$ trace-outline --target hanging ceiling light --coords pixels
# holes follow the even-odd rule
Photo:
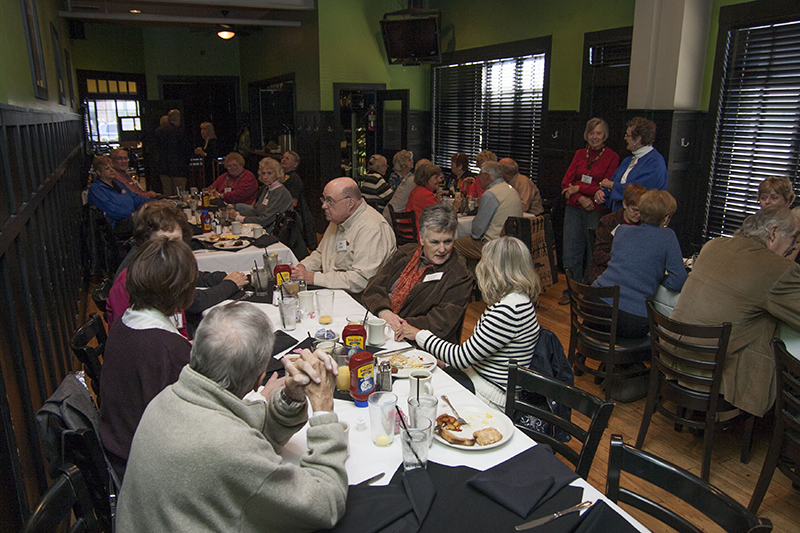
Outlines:
[[[220,25],[220,30],[216,33],[219,37],[225,40],[228,40],[234,37],[236,34],[232,26],[225,24]]]

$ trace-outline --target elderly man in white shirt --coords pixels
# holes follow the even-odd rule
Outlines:
[[[317,249],[292,270],[292,279],[304,280],[307,284],[334,289],[343,289],[354,294],[360,294],[374,275],[396,248],[394,233],[388,222],[374,209],[365,202],[355,181],[346,176],[332,180],[325,186],[321,200],[326,219],[330,222]]]

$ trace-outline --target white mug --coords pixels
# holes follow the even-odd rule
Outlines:
[[[314,312],[314,293],[310,291],[300,291],[298,294],[300,306],[300,309],[308,313]]]
[[[235,235],[241,235],[242,231],[242,227],[241,222],[235,221],[234,220],[231,224],[231,232]]]
[[[258,226],[252,229],[252,234],[253,238],[258,238],[264,235],[264,230],[262,227]]]
[[[409,397],[424,396],[433,396],[434,394],[432,383],[432,375],[430,371],[422,369],[418,369],[410,372],[409,377],[409,384],[410,386]]]
[[[391,333],[391,328],[387,325],[385,320],[378,318],[370,318],[367,322],[367,344],[374,346],[381,346],[384,344]]]

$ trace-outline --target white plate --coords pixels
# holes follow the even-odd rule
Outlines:
[[[409,378],[410,374],[413,370],[422,369],[432,372],[437,368],[435,356],[423,351],[414,349],[398,355],[404,356],[411,360],[419,361],[420,366],[398,369],[397,373],[391,374],[395,378],[404,379]],[[380,360],[384,360],[379,353],[375,356]]]
[[[204,233],[200,235],[194,235],[193,238],[202,241],[215,243],[220,242],[232,242],[240,237],[237,236],[235,239],[224,238],[226,239],[219,239],[215,233],[211,232],[207,233]],[[228,233],[224,235],[229,235]]]
[[[462,425],[462,432],[453,432],[458,436],[464,438],[471,438],[474,431],[489,427],[495,427],[503,436],[500,441],[486,446],[481,446],[476,443],[472,446],[459,445],[450,443],[443,439],[438,433],[434,433],[434,438],[445,445],[462,450],[475,451],[490,449],[503,445],[511,439],[515,431],[513,422],[503,413],[485,405],[479,405],[465,406],[457,405],[458,413],[468,422],[467,426]],[[444,413],[455,416],[447,405],[440,401],[437,417]]]
[[[238,242],[237,240],[228,241],[218,242],[214,244],[214,248],[220,249],[231,250],[239,250],[248,247],[251,243],[245,240],[241,241],[241,244],[234,244]]]

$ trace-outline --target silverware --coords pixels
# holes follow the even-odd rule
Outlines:
[[[375,482],[381,479],[385,474],[386,473],[382,472],[363,481],[356,484],[355,486],[359,486],[370,485]]]
[[[395,355],[404,353],[416,349],[412,346],[407,348],[393,350],[384,352],[376,353],[375,356],[378,357],[383,357]]]
[[[468,423],[464,418],[460,416],[449,400],[448,396],[443,394],[444,395],[441,395],[442,400],[445,401],[453,412],[453,413],[456,417],[458,422],[463,425],[468,425]]]
[[[530,529],[547,523],[560,517],[568,514],[590,508],[595,504],[591,501],[585,501],[574,506],[541,518],[515,526],[516,531],[520,531]]]

